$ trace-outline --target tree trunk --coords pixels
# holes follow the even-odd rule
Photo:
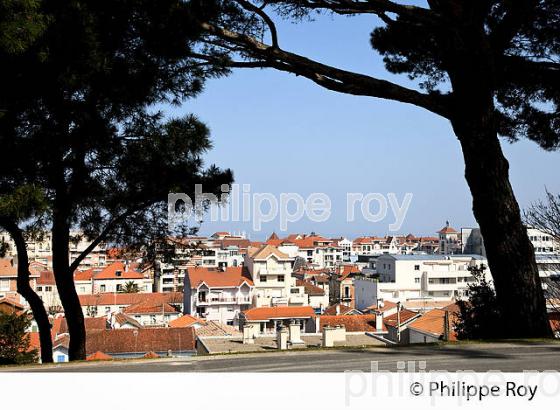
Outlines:
[[[69,350],[69,361],[86,360],[86,337],[84,317],[79,299],[75,287],[73,273],[70,269],[69,256],[69,236],[70,226],[68,222],[67,214],[62,207],[55,205],[53,212],[52,243],[53,261],[53,271],[60,298],[64,311],[70,337]]]
[[[486,114],[474,116],[472,121],[462,119],[451,121],[461,144],[465,162],[465,175],[472,194],[474,215],[479,224],[484,240],[490,270],[493,277],[497,298],[503,313],[504,338],[537,337],[551,337],[551,330],[548,320],[545,300],[532,246],[521,218],[520,210],[509,181],[509,164],[503,154],[493,121],[493,110],[489,109]],[[464,114],[470,110],[465,107]]]
[[[30,284],[30,280],[29,263],[25,240],[21,231],[15,222],[2,220],[0,224],[3,226],[13,239],[16,246],[18,271],[17,284],[17,290],[26,300],[29,304],[39,330],[41,363],[53,363],[53,347],[51,335],[51,325],[44,305],[42,300],[32,288]]]

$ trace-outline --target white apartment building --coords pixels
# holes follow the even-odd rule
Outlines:
[[[342,254],[343,262],[349,262],[353,254],[353,241],[349,240],[348,238],[342,237],[342,238],[334,240],[334,244],[338,246],[338,247],[342,249]]]
[[[52,261],[51,236],[50,232],[46,232],[41,238],[26,241],[29,260],[38,262],[46,266],[47,268],[52,269]],[[86,269],[93,267],[106,266],[107,262],[106,251],[106,245],[102,243],[94,248],[80,263],[79,268]],[[80,231],[72,231],[69,236],[75,240],[71,241],[69,249],[69,255],[70,263],[73,263],[78,256],[92,243],[86,239]],[[14,244],[9,234],[5,232],[0,232],[0,241],[9,245],[8,255],[13,256],[17,254]]]
[[[198,266],[208,268],[222,268],[242,266],[244,259],[242,246],[249,242],[243,238],[238,237],[220,236],[226,233],[215,233],[212,238],[196,237],[181,239],[185,246],[176,246],[174,250],[174,254],[169,262],[163,262],[161,257],[156,264],[155,287],[156,291],[161,292],[182,292],[184,286],[186,270],[190,267]]]
[[[527,233],[531,242],[532,242],[534,249],[536,255],[560,255],[560,243],[551,235],[538,229],[527,227]]]
[[[242,267],[215,268],[195,267],[189,267],[187,271],[184,290],[184,313],[196,317],[211,321],[215,321],[232,326],[237,324],[240,312],[247,309],[251,306],[254,295],[254,286],[250,276],[248,270]]]
[[[376,264],[378,279],[356,277],[354,281],[357,308],[361,308],[376,304],[378,300],[401,302],[413,300],[453,300],[467,296],[468,284],[475,281],[468,268],[476,266],[486,266],[485,275],[487,280],[491,280],[491,274],[487,266],[487,260],[479,255],[382,255],[377,260]]]
[[[307,300],[305,289],[301,286],[296,286],[296,278],[292,275],[294,259],[277,248],[271,245],[265,245],[260,248],[250,248],[245,259],[245,265],[254,282],[255,290],[255,295],[253,303],[254,307],[280,306],[295,305],[305,305]]]

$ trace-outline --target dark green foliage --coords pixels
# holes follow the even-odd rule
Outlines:
[[[464,340],[489,339],[499,339],[503,337],[504,333],[502,315],[499,305],[497,301],[495,292],[490,283],[486,281],[484,273],[486,266],[474,267],[469,269],[475,279],[475,283],[469,284],[468,299],[457,302],[460,308],[454,323],[458,338]]]
[[[130,282],[126,282],[122,290],[122,293],[138,293],[139,291],[138,285],[133,282],[134,281],[128,281]]]
[[[0,109],[4,114],[0,120],[0,141],[5,159],[0,165],[0,194],[12,195],[20,187],[33,185],[44,199],[45,211],[26,221],[28,230],[34,233],[50,229],[52,233],[53,269],[71,333],[70,360],[85,358],[83,318],[72,280],[72,273],[89,249],[70,265],[67,257],[69,243],[79,238],[68,237],[71,229],[81,228],[87,238],[143,251],[146,242],[167,236],[167,196],[169,192],[193,193],[195,184],[202,184],[206,192],[219,192],[221,185],[232,183],[232,172],[203,164],[202,156],[211,148],[208,128],[192,115],[166,121],[155,109],[155,104],[164,102],[179,103],[199,93],[206,78],[223,73],[223,69],[194,65],[189,57],[201,33],[197,20],[215,19],[216,9],[213,1],[152,0],[73,0],[69,1],[43,0],[41,11],[50,17],[48,26],[32,45],[18,55],[0,54],[3,75],[0,79]]]
[[[0,0],[0,52],[17,54],[23,52],[32,44],[43,31],[47,25],[48,19],[40,10],[40,0]]]
[[[30,325],[30,320],[27,315],[7,314],[0,312],[0,365],[15,364],[22,364],[33,363],[37,361],[37,354],[36,350],[30,348],[29,336],[25,331]]]
[[[536,142],[544,149],[551,150],[560,148],[560,115],[558,110],[560,102],[560,30],[560,0],[521,1],[513,6],[507,1],[494,1],[485,2],[450,2],[448,7],[463,8],[462,12],[472,17],[472,21],[456,20],[442,21],[440,25],[416,24],[405,17],[400,17],[373,31],[371,41],[374,48],[383,55],[386,67],[391,73],[406,74],[412,79],[419,79],[421,86],[430,90],[446,91],[450,88],[449,73],[455,71],[461,62],[461,48],[457,44],[460,30],[472,30],[473,39],[485,35],[488,47],[492,47],[491,66],[487,72],[488,80],[495,89],[494,93],[496,109],[496,126],[501,135],[513,141],[523,138],[528,138]],[[453,14],[445,5],[433,2],[432,8],[448,17]],[[515,8],[519,8],[518,13],[523,17],[514,22]],[[485,28],[485,33],[478,31],[477,24]]]

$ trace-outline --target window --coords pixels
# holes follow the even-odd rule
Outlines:
[[[52,287],[50,286],[45,286],[45,292],[52,292]]]
[[[285,275],[278,275],[277,280],[278,278],[278,282],[284,282],[285,277],[283,276]]]
[[[262,276],[261,274],[260,279],[260,281],[263,282],[267,282],[267,276]]]
[[[414,268],[415,271],[419,271],[420,269],[420,265],[415,265]]]
[[[420,283],[420,278],[416,277],[418,278],[415,278],[415,283],[418,284]]]
[[[233,306],[228,306],[227,311],[230,312],[234,312],[234,310]]]
[[[234,321],[232,320],[230,320],[225,323],[229,326],[234,326]]]
[[[42,292],[42,287],[40,286],[38,286],[37,289],[38,292]],[[4,289],[4,286],[2,285],[0,285],[0,289],[5,290],[10,290],[8,289]]]
[[[106,290],[106,285],[101,285],[100,287],[100,291],[103,292],[107,291]]]

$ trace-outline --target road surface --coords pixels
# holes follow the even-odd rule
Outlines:
[[[373,363],[381,370],[395,371],[402,370],[403,363],[415,367],[408,370],[417,371],[425,365],[425,370],[469,371],[499,371],[510,372],[555,370],[560,371],[560,344],[514,343],[516,344],[475,344],[436,346],[421,346],[390,348],[377,348],[365,350],[326,350],[217,356],[194,357],[186,359],[170,359],[91,363],[76,363],[37,367],[17,368],[4,368],[0,371],[65,372],[325,372],[370,371]]]

